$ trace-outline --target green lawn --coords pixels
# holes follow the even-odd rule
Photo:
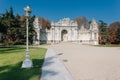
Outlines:
[[[0,48],[0,80],[40,80],[41,68],[43,63],[46,50],[47,49],[41,48],[30,48],[30,56],[33,62],[33,68],[25,69],[23,69],[21,68],[22,62],[25,58],[26,49],[24,48]]]

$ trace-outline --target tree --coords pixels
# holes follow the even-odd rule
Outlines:
[[[7,27],[7,33],[6,37],[7,41],[7,45],[14,44],[14,36],[16,27],[15,29],[16,25],[15,24],[16,20],[15,22],[15,15],[14,17],[12,6],[9,11],[10,12],[6,12],[5,22],[6,20],[7,22],[6,21]]]
[[[50,29],[51,28],[50,21],[45,19],[41,17],[39,17],[39,20],[42,25],[42,29],[47,29],[45,28]]]
[[[18,43],[18,41],[20,41],[22,39],[24,39],[19,36],[19,35],[23,34],[25,29],[23,31],[22,29],[20,23],[21,25],[20,16],[19,15],[15,16],[13,13],[13,9],[11,7],[9,11],[6,10],[6,11],[1,17],[0,23],[1,21],[0,32],[2,33],[3,37],[2,36],[2,41],[4,44],[5,45],[9,45]],[[24,43],[23,42],[23,41],[20,42]]]
[[[10,23],[8,17],[9,17],[9,13],[6,9],[6,13],[4,14],[2,14],[1,18],[1,22],[0,31],[2,34],[2,43],[3,41],[4,45],[8,45],[8,39],[9,41],[8,37],[7,32],[8,34],[8,30]]]
[[[2,41],[0,42],[4,43],[5,46],[8,46],[12,44],[12,45],[19,44],[25,44],[26,40],[26,24],[25,20],[26,22],[26,17],[24,16],[20,16],[18,13],[15,17],[12,7],[8,10],[10,11],[6,10],[6,12],[1,15],[0,16],[0,33],[2,33],[2,39],[1,39]],[[35,35],[34,26],[33,28],[33,23],[35,16],[31,16],[29,19],[29,43],[32,44],[33,40],[33,36]],[[41,18],[39,19],[42,25],[42,28],[44,29],[48,28],[46,29],[50,29],[51,25],[50,27],[50,23],[49,20],[43,19],[45,18]]]
[[[120,43],[120,25],[117,30],[116,38],[118,43]]]
[[[10,6],[9,17],[13,19],[14,17],[13,10],[12,6],[11,8]]]
[[[25,44],[26,41],[26,22],[25,22],[26,21],[26,17],[25,16],[20,16],[18,15],[16,16],[16,21],[17,21],[17,23],[19,23],[17,24],[19,26],[16,28],[16,33],[17,35],[16,35],[17,37],[16,37],[16,43],[15,44]],[[29,18],[29,27],[28,27],[29,28],[29,35],[28,36],[29,36],[29,44],[32,44],[33,40],[34,33],[35,32],[33,27],[33,20],[34,20],[35,16],[33,16]],[[18,24],[19,24],[19,25]]]
[[[119,32],[120,22],[114,22],[110,24],[109,27],[109,34],[111,43],[118,43],[119,39]]]
[[[99,34],[100,38],[99,42],[101,43],[105,43],[109,40],[108,35],[107,25],[104,21],[100,20],[99,21]]]
[[[87,29],[89,24],[88,22],[88,19],[85,17],[79,18],[81,17],[77,17],[76,19],[75,17],[75,21],[77,21],[78,27],[79,29],[83,24]]]

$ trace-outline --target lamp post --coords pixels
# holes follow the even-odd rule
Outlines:
[[[32,61],[28,58],[30,58],[29,54],[28,43],[28,26],[29,24],[28,19],[30,15],[31,11],[32,12],[29,6],[28,4],[26,8],[24,8],[24,10],[26,14],[25,13],[26,19],[26,58],[23,62],[22,64],[22,68],[28,68],[32,67]]]

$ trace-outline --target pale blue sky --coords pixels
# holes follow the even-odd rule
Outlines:
[[[71,17],[69,18],[73,19],[77,17],[80,17],[85,16],[90,20],[94,18],[95,19],[98,21],[98,20],[102,20],[108,23],[108,24],[115,21],[120,21],[120,0],[0,0],[0,13],[2,13],[6,11],[6,9],[9,10],[10,6],[12,6],[14,10],[15,15],[17,13],[21,15],[25,15],[24,14],[23,8],[26,7],[27,4],[31,4],[30,5],[32,9],[32,15],[40,16],[50,20],[55,20],[55,21],[65,17]]]

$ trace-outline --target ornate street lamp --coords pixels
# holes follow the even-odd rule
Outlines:
[[[23,62],[22,64],[22,68],[29,68],[33,66],[32,61],[28,58],[30,58],[29,54],[28,43],[28,26],[29,24],[28,19],[30,15],[30,13],[33,11],[31,10],[29,5],[28,4],[26,8],[24,8],[24,10],[26,14],[25,13],[26,19],[26,58]]]

